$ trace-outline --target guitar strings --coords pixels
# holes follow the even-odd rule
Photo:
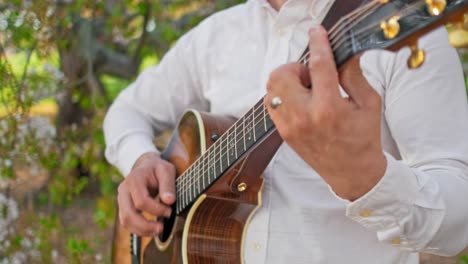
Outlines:
[[[252,112],[239,120],[244,120],[241,125],[245,126],[245,125],[249,126],[253,124],[251,131],[251,134],[259,124],[266,121],[266,116],[269,116],[263,103],[259,101],[252,110]],[[187,183],[187,181],[193,182],[193,175],[188,175],[192,172],[194,172],[197,168],[199,173],[201,169],[205,170],[208,165],[209,168],[209,164],[206,163],[206,159],[209,155],[202,154],[204,155],[199,159],[180,176],[176,180],[179,187],[188,187],[183,190],[185,190],[194,184],[190,184],[187,186],[179,186],[182,184]],[[229,147],[229,137],[232,137],[232,133],[237,133],[239,129],[230,129],[204,153],[208,153],[212,147],[216,152],[216,146],[214,145],[219,145],[219,151],[220,155],[214,155],[219,157],[221,159],[214,158],[214,162],[223,161],[221,153],[227,149],[229,150],[233,149]],[[234,138],[236,145],[245,138],[241,137],[239,141],[239,136]],[[241,129],[241,133],[237,134],[240,135],[246,132],[250,130]],[[230,128],[237,128],[237,122]],[[203,167],[200,168],[200,163],[204,162]],[[251,120],[247,123],[244,123],[247,119]],[[257,117],[253,118],[256,112]],[[223,141],[225,145],[221,147]],[[183,177],[186,173],[188,177]],[[222,143],[215,144],[220,141]],[[187,178],[185,182],[183,178]],[[228,164],[229,167],[232,164]],[[183,181],[182,183],[179,181]]]
[[[204,155],[199,159],[191,166],[179,177],[176,180],[178,189],[181,190],[180,195],[184,201],[187,189],[191,187],[196,183],[200,184],[200,178],[203,178],[204,173],[200,173],[200,171],[204,172],[206,168],[210,164],[206,164],[206,157],[209,155]],[[252,122],[256,124],[251,128],[253,133],[256,127],[256,126],[262,122],[266,122],[266,117],[268,114],[263,104],[259,104],[252,110],[251,114],[250,114],[245,117],[252,120],[248,124],[249,127]],[[222,136],[221,141],[227,144],[219,149],[220,153],[226,149],[231,152],[228,141],[232,134],[237,132],[237,128],[238,122],[237,122],[229,129],[228,129],[226,137]],[[348,18],[364,13],[366,9],[367,10],[379,3],[378,1],[374,1],[362,7],[363,8],[358,8],[349,14],[348,13]],[[332,29],[341,29],[343,26],[345,20],[341,19]],[[220,167],[222,168],[222,154],[220,154],[219,159],[213,158],[215,162],[221,161]],[[264,110],[259,113],[260,118],[252,118],[259,109]],[[195,176],[191,173],[195,173],[198,172],[197,175],[202,175],[202,177],[192,177]],[[235,139],[235,148],[240,141],[240,140]],[[308,54],[299,60],[300,61],[308,58]],[[216,148],[216,145],[222,145],[220,144],[213,144],[212,147]],[[200,165],[203,161],[203,165],[200,169]],[[334,30],[334,32],[341,33],[337,30]],[[245,122],[241,125],[245,126]],[[241,131],[245,134],[245,130]],[[241,140],[246,139],[241,137]],[[208,152],[211,147],[206,151]],[[263,119],[261,115],[261,114],[263,114]],[[207,159],[210,161],[210,158]]]
[[[187,195],[187,189],[198,183],[199,185],[201,180],[205,181],[204,174],[205,170],[211,166],[206,162],[214,161],[216,163],[221,162],[220,171],[222,171],[222,162],[223,158],[222,151],[228,150],[228,152],[233,150],[232,143],[230,148],[229,139],[233,133],[239,132],[237,126],[239,122],[235,122],[222,137],[205,152],[200,159],[195,162],[179,177],[176,180],[178,191],[178,198],[184,199],[186,195],[190,197],[190,193]],[[352,28],[351,24],[355,25],[357,23],[362,20],[362,17],[356,21],[349,22],[345,25],[343,22],[366,12],[372,12],[381,2],[377,0],[355,10],[338,22],[330,31],[330,37],[332,45],[335,47],[342,44],[345,40],[350,38],[350,35],[343,38],[343,34],[348,30]],[[257,103],[250,111],[252,112],[237,121],[243,120],[240,124],[245,127],[245,120],[250,119],[250,121],[246,124],[249,126],[253,123],[250,133],[254,132],[255,128],[261,123],[266,121],[266,117],[269,116],[264,105]],[[211,159],[209,155],[204,155],[213,148],[216,149],[219,144],[219,158],[215,157]],[[363,38],[362,33],[379,24],[372,24],[356,32],[356,36]],[[298,61],[305,64],[308,63],[310,52],[305,53]],[[423,3],[415,3],[401,11],[404,12],[416,8]],[[234,138],[234,148],[236,148],[238,143],[242,140],[246,140],[244,136],[239,139],[237,135]],[[223,142],[227,144],[221,147],[222,143],[215,144],[218,142]],[[258,110],[260,110],[256,118],[253,118]],[[245,134],[246,130],[242,128],[241,132]],[[229,154],[225,156],[229,159]],[[230,165],[228,160],[228,167]],[[394,14],[388,17],[394,16]]]
[[[333,39],[331,44],[332,44],[333,49],[334,49],[340,45],[351,45],[353,44],[347,40],[354,38],[358,41],[360,41],[367,37],[368,37],[368,35],[373,33],[377,31],[369,33],[368,30],[373,28],[376,27],[380,30],[380,22],[372,24],[371,24],[356,31],[352,36],[348,35],[344,38],[342,38],[338,40]],[[396,15],[403,16],[421,7],[425,3],[420,2],[419,3],[415,3],[410,5],[404,9],[403,10],[399,10],[398,12],[388,16],[386,19],[390,19],[392,17]]]
[[[178,194],[178,198],[182,199],[185,203],[186,201],[191,199],[195,190],[191,189],[189,193],[187,193],[187,189],[195,185],[196,184],[200,185],[201,183],[200,177],[204,181],[204,173],[199,172],[204,172],[208,165],[208,169],[211,165],[206,163],[206,158],[204,158],[202,166],[193,166],[185,171],[185,175],[186,181],[182,180],[182,187],[178,183],[179,190]],[[255,107],[254,112],[248,116],[253,116],[255,112],[259,115],[256,119],[252,118],[247,125],[255,124],[252,128],[252,132],[260,124],[267,119],[263,117],[269,116],[262,102],[260,100]],[[221,153],[226,149],[231,150],[233,148],[228,146],[230,145],[228,144],[222,147],[219,147],[220,155],[214,155],[219,157],[213,157],[213,159],[216,163],[219,161],[226,160]],[[241,137],[239,141],[239,136],[234,139],[237,145],[242,139],[246,139]],[[228,143],[228,136],[223,142]],[[228,163],[228,166],[232,165],[234,162],[232,163]],[[211,161],[211,158],[209,156],[208,161]],[[244,132],[245,134],[245,130],[241,130]],[[193,175],[194,172],[197,175]],[[216,176],[215,178],[212,180],[216,180]],[[211,163],[215,165],[216,167],[215,163]],[[239,135],[242,135],[240,132]],[[176,178],[180,179],[181,177]],[[211,184],[211,181],[208,183]],[[206,157],[207,155],[203,155]],[[199,177],[192,177],[197,176]],[[210,180],[210,178],[207,179]],[[231,126],[234,127],[236,126]],[[200,160],[203,158],[199,159]],[[200,163],[202,162],[197,162]]]
[[[181,176],[176,179],[177,185],[182,192],[179,192],[183,197],[188,188],[192,187],[196,183],[200,184],[200,179],[205,177],[193,177],[192,173],[197,172],[198,175],[200,175],[200,171],[204,172],[206,168],[210,164],[206,164],[206,157],[209,155],[203,155],[202,158],[196,161],[197,165],[195,163],[186,170],[187,173],[183,173]],[[341,32],[339,29],[342,29],[346,20],[359,15],[370,9],[374,6],[379,5],[379,1],[374,1],[362,7],[355,10],[342,19],[332,28],[331,32],[332,36],[340,36]],[[252,132],[260,122],[266,122],[266,109],[263,104],[260,104],[255,107],[247,118],[252,118],[259,108],[263,110],[258,114],[263,114],[263,119],[260,115],[260,118],[253,119],[248,125],[249,127],[252,123],[256,123],[252,128]],[[226,137],[221,137],[221,142],[225,142],[227,144],[219,149],[220,153],[226,149],[231,152],[233,146],[229,147],[229,137],[232,137],[232,133],[237,133],[237,127],[238,121],[231,127],[236,129],[229,129]],[[221,153],[219,159],[214,158],[214,162],[220,161],[220,167],[222,168],[222,158]],[[241,140],[246,138],[241,138],[239,141],[237,137],[233,140],[237,141],[235,142],[235,148],[240,141]],[[203,165],[200,169],[200,163],[203,163]],[[216,147],[217,143],[212,145]],[[245,126],[245,122],[241,125]],[[245,134],[244,130],[241,131]],[[299,60],[303,60],[304,57]],[[217,145],[223,145],[221,143]],[[202,172],[201,175],[205,175]],[[210,158],[207,159],[210,161]]]
[[[363,6],[358,8],[342,18],[329,30],[329,39],[331,39],[340,38],[342,34],[346,33],[346,31],[350,28],[346,26],[349,26],[351,24],[356,23],[356,20],[350,21],[352,18],[356,18],[357,16],[357,22],[361,21],[366,17],[362,15],[370,9],[377,7],[382,4],[379,0],[375,0],[371,2],[370,2]],[[299,60],[300,61],[304,60],[308,55],[309,57],[309,53],[305,53]],[[343,27],[347,27],[345,28],[343,30]]]
[[[380,1],[376,0],[375,0],[351,12],[346,16],[338,21],[332,28],[330,31],[331,36],[334,37],[335,32],[339,37],[341,33],[340,29],[342,29],[344,25],[345,27],[344,22],[348,20],[348,21],[352,18],[358,16],[363,13],[375,6],[381,5]],[[226,138],[226,144],[227,142],[227,138],[232,135],[233,132],[237,132],[237,129],[233,129],[233,131],[229,131],[232,129],[230,129],[226,132],[228,132],[228,136]],[[182,181],[187,177],[181,177],[185,175],[183,173],[180,178],[179,176],[177,179],[177,183],[181,183],[179,182]],[[257,107],[257,108],[253,110],[249,117],[254,115],[254,113],[258,110],[260,106]],[[187,169],[187,173],[192,167],[196,167],[197,166],[192,166]],[[232,126],[233,127],[237,127],[237,122]],[[304,57],[299,59],[299,61],[301,61],[306,57],[304,56]],[[238,143],[237,141],[236,144]]]
[[[356,12],[352,12],[349,14],[340,19],[340,21],[333,26],[329,31],[329,38],[340,38],[342,34],[346,34],[347,28],[342,29],[352,24],[355,24],[359,22],[365,18],[366,17],[362,15],[364,14],[368,14],[370,13],[378,7],[382,5],[383,5],[379,0],[375,0],[362,7],[357,9]]]
[[[376,22],[378,23],[371,24],[358,30],[352,35],[347,35],[338,39],[330,38],[330,42],[333,50],[337,50],[338,47],[346,49],[353,52],[353,49],[348,49],[348,46],[354,45],[349,40],[354,38],[356,41],[360,41],[367,37],[371,34],[380,30],[380,22]],[[386,19],[390,19],[392,17],[396,15],[400,15],[401,16],[418,9],[420,7],[425,4],[422,1],[417,3],[411,4],[404,9],[396,12],[388,16]],[[310,50],[302,57],[307,60],[304,62],[307,63],[308,62],[308,58],[310,54]],[[378,28],[378,30],[373,32],[366,32],[374,27]],[[350,31],[351,26],[345,29]],[[342,45],[347,45],[343,47]]]

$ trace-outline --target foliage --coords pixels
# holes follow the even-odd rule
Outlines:
[[[459,260],[459,264],[468,264],[468,256],[466,255],[462,256],[461,256]]]
[[[135,77],[142,64],[155,63],[178,37],[212,12],[240,2],[239,0],[210,1],[206,0],[187,1],[145,0],[114,0],[100,1],[82,0],[0,1],[0,200],[0,263],[51,263],[66,259],[68,263],[99,263],[108,262],[108,251],[103,252],[97,245],[106,239],[99,235],[86,237],[78,227],[69,224],[66,216],[68,208],[93,207],[95,212],[90,218],[96,228],[109,229],[114,219],[116,185],[121,179],[117,171],[104,161],[104,142],[101,126],[106,109],[117,93]],[[96,193],[92,199],[84,198],[90,193]]]

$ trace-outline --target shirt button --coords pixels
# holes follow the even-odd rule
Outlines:
[[[259,252],[260,251],[262,247],[260,243],[254,243],[253,245],[253,249],[255,252]]]
[[[359,215],[364,218],[370,217],[372,215],[372,211],[370,210],[363,210],[359,212]]]
[[[401,241],[399,237],[398,237],[396,238],[395,238],[390,241],[392,245],[400,245]]]
[[[277,30],[277,34],[280,36],[284,35],[284,30],[282,28],[278,28]]]

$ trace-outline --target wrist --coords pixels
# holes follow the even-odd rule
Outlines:
[[[383,152],[380,156],[376,156],[372,159],[368,159],[364,162],[363,166],[358,166],[353,170],[349,172],[346,176],[341,178],[334,182],[328,183],[337,196],[347,200],[352,201],[356,200],[363,196],[374,188],[382,178],[385,174],[387,166],[387,162]]]

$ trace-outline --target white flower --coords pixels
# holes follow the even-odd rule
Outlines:
[[[40,20],[36,19],[34,19],[33,24],[33,28],[36,32],[41,26],[41,24]]]
[[[27,238],[23,238],[25,239],[21,240],[21,246],[26,249],[30,249],[32,246],[32,242]]]
[[[2,17],[0,20],[0,31],[3,31],[7,29],[8,27],[8,21]]]
[[[4,130],[6,131],[9,127],[8,128],[8,124],[7,120],[3,119],[5,120],[1,120],[0,123],[0,127]]]
[[[49,6],[46,12],[46,16],[48,17],[51,17],[55,12],[55,6]]]
[[[3,214],[0,214],[0,230],[4,230],[8,228],[8,227],[13,221],[17,219],[19,215],[18,208],[16,201],[12,199],[6,197],[4,194],[0,193],[0,212],[3,212]]]
[[[146,30],[147,32],[151,32],[155,30],[156,28],[156,24],[154,20],[151,20],[147,25]]]
[[[22,26],[24,21],[23,17],[21,16],[19,16],[16,20],[14,24],[15,28],[16,26],[17,28]]]
[[[7,18],[11,15],[11,11],[8,9],[6,9],[3,13],[3,15]]]
[[[11,245],[11,244],[9,240],[5,240],[4,245],[4,246],[7,250]]]
[[[12,165],[12,163],[10,159],[5,159],[4,162],[5,167],[10,168]]]

